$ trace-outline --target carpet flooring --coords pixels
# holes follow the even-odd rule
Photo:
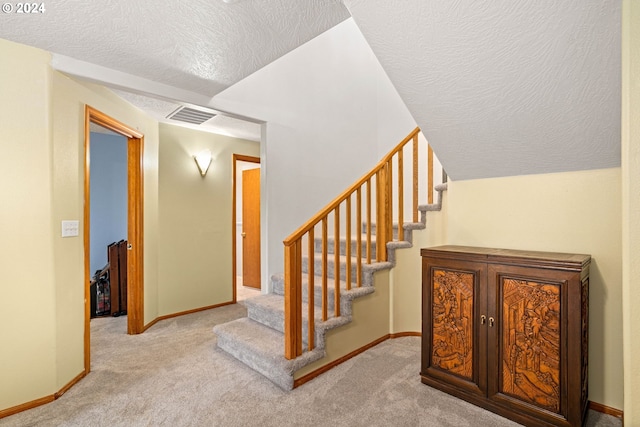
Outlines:
[[[236,283],[236,291],[237,301],[239,301],[252,297],[260,295],[261,293],[260,289],[250,288],[252,287],[246,287],[242,285],[242,276],[237,276]]]
[[[0,420],[0,426],[129,426],[333,426],[474,426],[516,426],[513,422],[424,385],[420,381],[420,338],[411,337],[388,340],[290,392],[284,392],[265,378],[217,348],[212,326],[247,315],[242,303],[166,320],[159,322],[142,335],[126,336],[126,317],[92,319],[92,372],[56,401]],[[622,426],[619,419],[590,411],[587,426]]]

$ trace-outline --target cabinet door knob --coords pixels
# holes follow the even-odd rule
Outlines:
[[[485,324],[486,322],[486,317],[485,315],[481,315],[481,324]]]
[[[489,326],[492,327],[494,326],[495,321],[493,317],[490,317],[489,320]]]

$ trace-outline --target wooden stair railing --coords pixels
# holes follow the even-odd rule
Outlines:
[[[285,359],[294,359],[303,353],[302,324],[302,273],[304,245],[303,240],[306,235],[308,260],[308,327],[307,350],[312,350],[315,346],[314,298],[315,274],[321,273],[322,297],[321,306],[323,322],[329,317],[328,296],[328,247],[329,221],[333,218],[334,246],[334,298],[333,317],[340,317],[340,231],[341,227],[340,212],[344,205],[345,216],[342,221],[345,227],[346,290],[351,290],[352,274],[352,256],[351,252],[352,236],[352,202],[355,194],[356,252],[355,256],[356,268],[355,286],[362,287],[362,262],[372,264],[372,212],[375,212],[376,262],[387,261],[386,243],[393,240],[393,223],[395,211],[398,225],[398,241],[404,240],[404,169],[405,145],[412,140],[410,153],[412,158],[412,222],[418,222],[418,200],[421,184],[427,184],[427,203],[433,203],[433,151],[427,144],[427,183],[421,183],[419,178],[420,166],[418,136],[420,129],[416,128],[371,170],[297,230],[284,240],[285,252]],[[321,272],[314,271],[315,227],[321,225]],[[393,176],[395,158],[397,176],[395,186]],[[366,230],[366,241],[363,249],[363,226]],[[363,191],[366,200],[363,207]],[[365,221],[361,221],[364,209]],[[397,193],[394,199],[394,186]],[[394,200],[397,206],[394,212]]]

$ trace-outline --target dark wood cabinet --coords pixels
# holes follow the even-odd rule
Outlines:
[[[588,324],[588,284],[590,256],[580,255],[455,246],[442,246],[422,249],[423,306],[421,378],[422,382],[492,411],[525,425],[581,426],[587,410]]]

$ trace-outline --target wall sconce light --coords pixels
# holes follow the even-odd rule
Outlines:
[[[205,176],[212,161],[212,155],[210,150],[205,150],[193,156],[199,171],[202,177],[206,177]]]

